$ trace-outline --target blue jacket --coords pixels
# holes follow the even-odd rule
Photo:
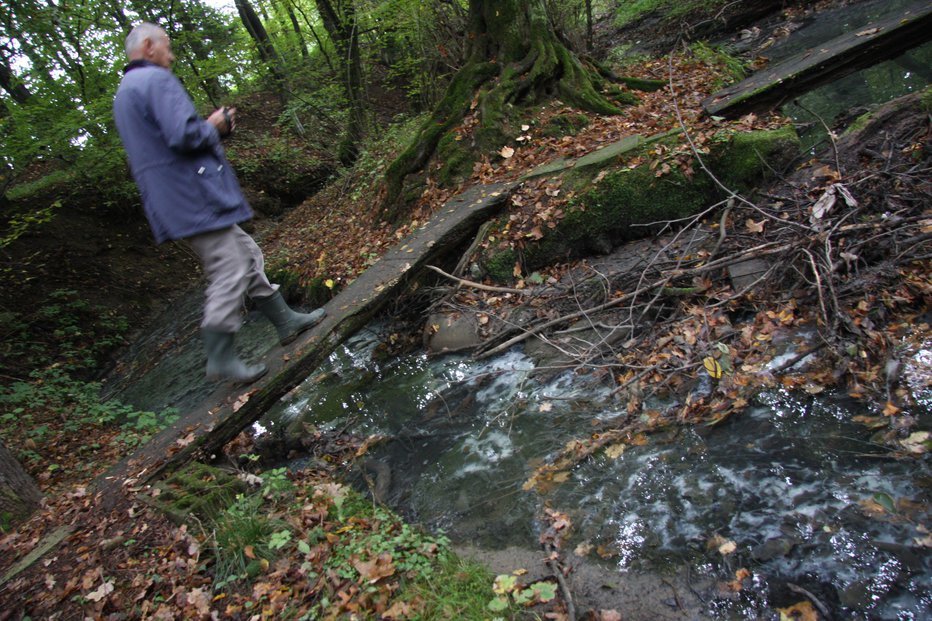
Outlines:
[[[130,168],[140,192],[145,212],[157,243],[191,236],[228,227],[251,218],[254,214],[243,195],[233,170],[225,157],[216,127],[199,117],[190,98],[179,81],[170,70],[146,61],[134,61],[127,66],[113,103],[114,119],[128,156]]]

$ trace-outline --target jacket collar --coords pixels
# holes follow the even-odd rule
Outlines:
[[[125,74],[135,69],[148,66],[155,67],[160,67],[156,63],[143,59],[131,60],[124,68],[123,73]]]

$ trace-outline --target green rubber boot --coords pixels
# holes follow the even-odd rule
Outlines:
[[[249,365],[245,363],[237,356],[234,346],[234,333],[230,333],[204,329],[202,332],[207,358],[206,374],[208,380],[227,380],[237,384],[248,384],[255,381],[267,373],[268,369],[265,364]]]
[[[325,317],[326,313],[323,308],[319,308],[307,314],[295,312],[287,305],[280,292],[276,291],[274,295],[263,298],[254,298],[258,309],[270,320],[277,330],[281,345],[286,345],[292,342],[303,332],[317,324]]]

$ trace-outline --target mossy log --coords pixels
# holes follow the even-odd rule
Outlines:
[[[698,172],[691,177],[676,169],[659,176],[649,162],[630,169],[622,163],[659,141],[669,142],[678,138],[667,134],[647,139],[628,137],[621,142],[616,156],[612,147],[605,148],[609,155],[580,166],[581,160],[573,163],[565,185],[582,189],[579,196],[567,205],[564,218],[552,229],[547,229],[541,239],[525,243],[522,247],[487,251],[478,261],[488,276],[498,282],[512,282],[515,263],[520,263],[524,270],[531,271],[559,261],[597,254],[606,254],[620,243],[649,236],[663,223],[689,217],[721,197],[721,190],[708,175]],[[794,129],[788,126],[775,130],[739,133],[715,147],[706,158],[707,164],[717,179],[730,189],[747,191],[762,180],[783,171],[799,155],[800,144]],[[595,186],[589,184],[600,171],[607,171]]]
[[[470,144],[456,143],[459,149],[474,149],[481,153],[494,150],[503,143],[509,105],[531,104],[556,97],[582,110],[608,115],[621,113],[620,104],[632,103],[636,98],[617,89],[613,91],[597,71],[588,67],[562,43],[553,28],[544,0],[471,0],[469,28],[470,51],[468,61],[453,79],[443,99],[422,127],[413,141],[388,168],[385,175],[379,216],[393,222],[403,215],[406,206],[403,194],[406,176],[422,169],[436,150],[441,138],[473,107],[477,107],[480,123]]]

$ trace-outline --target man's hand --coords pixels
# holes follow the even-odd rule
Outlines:
[[[221,137],[225,137],[231,134],[235,127],[235,119],[236,109],[231,107],[223,107],[214,111],[206,120],[216,127]]]

